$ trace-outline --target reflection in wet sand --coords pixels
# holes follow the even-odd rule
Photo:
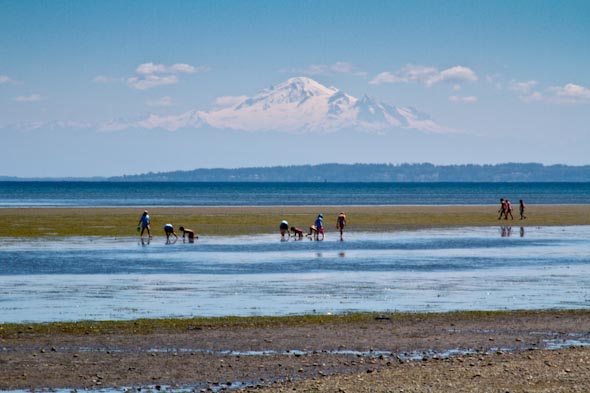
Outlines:
[[[198,244],[180,242],[165,244],[164,236],[142,241],[135,238],[52,238],[33,240],[0,238],[0,322],[45,321],[91,319],[123,319],[176,316],[275,315],[361,311],[428,311],[563,308],[587,308],[590,301],[586,288],[590,287],[590,227],[526,228],[520,226],[520,236],[509,237],[510,229],[505,227],[505,237],[498,237],[497,228],[438,229],[392,233],[349,233],[345,243],[334,237],[323,242],[279,242],[274,235],[199,238]]]

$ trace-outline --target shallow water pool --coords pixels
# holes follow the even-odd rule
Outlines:
[[[325,242],[281,241],[278,235],[272,235],[200,238],[193,243],[166,244],[164,237],[157,237],[143,244],[136,238],[111,238],[93,237],[26,239],[0,238],[0,322],[51,321],[242,315],[281,315],[311,313],[337,313],[353,311],[431,311],[569,308],[590,308],[590,226],[529,228],[511,227],[443,229],[387,233],[347,233],[343,242],[337,241],[337,234],[329,234]]]

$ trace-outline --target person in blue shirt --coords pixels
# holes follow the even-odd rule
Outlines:
[[[140,218],[138,224],[138,230],[140,225],[141,225],[141,230],[140,237],[144,238],[143,237],[144,232],[147,228],[148,237],[152,239],[150,228],[150,218],[147,210],[146,209]]]
[[[313,235],[313,239],[316,240],[320,240],[319,236],[321,233],[322,237],[321,240],[324,240],[324,235],[323,218],[323,214],[320,213],[317,217],[314,224],[310,228],[310,232],[306,235],[309,236]]]

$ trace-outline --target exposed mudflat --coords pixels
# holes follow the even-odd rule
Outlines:
[[[178,324],[182,327],[159,328],[147,334],[140,329],[135,333],[113,327],[110,331],[63,333],[58,324],[39,330],[38,325],[0,328],[0,390],[53,388],[102,389],[117,391],[132,387],[205,391],[229,388],[284,390],[341,392],[432,391],[516,392],[521,391],[587,391],[590,387],[590,348],[584,346],[590,344],[590,311],[523,312],[366,315],[356,319],[328,318],[322,322],[292,319],[263,322],[217,324]]]

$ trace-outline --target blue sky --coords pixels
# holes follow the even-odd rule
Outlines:
[[[226,167],[333,162],[432,162],[436,164],[518,162],[588,164],[590,105],[590,22],[590,1],[289,1],[99,1],[0,1],[0,155],[0,176],[100,176],[207,167]],[[262,90],[296,76],[308,77],[358,98],[367,95],[392,105],[414,107],[454,133],[436,134],[414,129],[388,133],[355,132],[348,130],[315,133],[261,132],[205,127],[173,130],[136,127],[106,131],[103,125],[113,121],[142,120],[151,114],[174,117],[195,109],[206,111],[231,98],[253,96]]]

